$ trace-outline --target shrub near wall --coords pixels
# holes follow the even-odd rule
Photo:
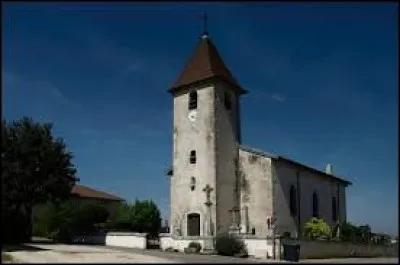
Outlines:
[[[325,240],[330,239],[331,235],[331,229],[329,225],[322,219],[316,218],[312,218],[307,222],[305,223],[303,231],[304,236],[309,239],[320,239]]]
[[[392,246],[377,243],[372,238],[373,232],[372,234],[369,225],[357,226],[347,222],[343,222],[337,225],[334,229],[330,229],[329,225],[321,219],[311,218],[305,225],[303,230],[304,236],[303,240],[297,241],[300,245],[300,258],[304,259],[311,258],[362,257],[395,256],[398,251]],[[285,243],[286,239],[282,239],[282,243]]]
[[[243,241],[236,237],[231,235],[225,234],[221,234],[223,235],[218,235],[216,238],[215,248],[217,252],[219,255],[230,256],[240,256],[244,257],[247,256],[247,250],[245,245]]]
[[[396,248],[376,245],[355,244],[347,242],[314,241],[308,240],[302,240],[297,243],[300,243],[300,258],[303,259],[335,258],[362,257],[391,257],[396,256]]]

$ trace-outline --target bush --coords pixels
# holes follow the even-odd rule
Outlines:
[[[315,218],[311,218],[308,222],[305,223],[304,228],[304,236],[310,239],[329,239],[331,235],[331,229],[329,225],[322,219]]]
[[[233,236],[226,234],[221,234],[223,235],[218,235],[216,238],[216,242],[215,246],[216,250],[219,255],[229,256],[233,256],[237,254],[246,254],[247,256],[247,252],[246,247],[243,241]]]
[[[188,248],[191,248],[196,249],[196,252],[200,252],[200,251],[202,247],[200,243],[196,242],[190,242],[188,246]]]

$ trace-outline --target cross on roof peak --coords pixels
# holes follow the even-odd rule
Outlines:
[[[202,38],[207,38],[209,36],[208,31],[208,16],[206,12],[205,11],[202,15],[203,25],[203,33]]]

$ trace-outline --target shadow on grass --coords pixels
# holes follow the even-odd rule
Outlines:
[[[2,251],[4,252],[8,252],[25,251],[29,251],[33,252],[38,251],[44,251],[49,250],[43,248],[32,246],[23,244],[19,244],[17,245],[3,245],[2,247]]]
[[[13,261],[13,260],[12,256],[6,253],[2,252],[1,255],[1,259],[2,263],[6,262],[9,263]]]

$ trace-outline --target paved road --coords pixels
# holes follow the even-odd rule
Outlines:
[[[122,251],[129,253],[134,253],[141,254],[145,255],[173,260],[184,263],[271,263],[271,261],[256,259],[249,258],[249,259],[229,257],[214,255],[189,254],[178,252],[165,252],[158,250],[145,250],[135,249],[122,247],[102,246],[98,246],[105,249],[110,249]]]
[[[156,250],[141,250],[129,248],[104,246],[74,245],[52,244],[26,244],[24,248],[14,249],[9,252],[12,256],[21,262],[26,263],[287,263],[282,261],[273,262],[272,260],[246,259],[209,255],[191,254],[163,252]],[[310,263],[314,262],[323,263],[398,263],[398,258],[351,258],[349,259],[331,259],[303,260],[299,263]]]
[[[164,252],[157,250],[143,250],[119,247],[81,245],[48,244],[25,244],[24,248],[15,249],[9,253],[19,262],[28,263],[261,263],[261,260],[248,259],[244,259],[229,257],[194,254],[174,253]]]
[[[125,251],[131,253],[139,253],[148,255],[156,257],[160,257],[178,261],[184,263],[265,263],[291,263],[293,262],[280,261],[253,259],[251,258],[247,259],[227,257],[212,255],[187,254],[181,253],[162,252],[158,250],[143,250],[128,248],[121,247],[101,246],[102,248],[109,249],[117,249],[121,251]],[[344,258],[342,259],[324,259],[302,260],[298,263],[365,263],[387,263],[398,264],[399,258]]]

